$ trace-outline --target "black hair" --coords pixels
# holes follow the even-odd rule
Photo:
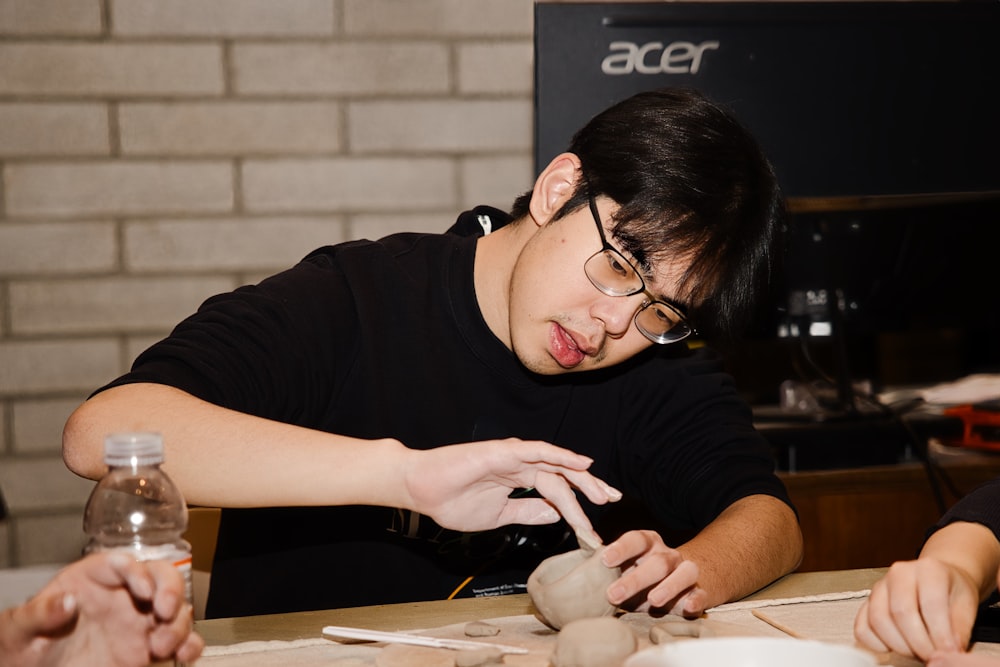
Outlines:
[[[769,281],[785,213],[784,201],[772,168],[755,139],[732,114],[698,92],[680,87],[641,92],[601,112],[575,134],[567,150],[580,158],[582,175],[572,196],[555,216],[556,220],[588,204],[588,196],[607,196],[619,205],[610,235],[641,264],[655,265],[662,258],[672,256],[692,259],[681,285],[691,320],[705,337],[729,341],[747,325],[755,302]],[[527,216],[531,195],[529,191],[516,200],[510,212],[515,219]]]

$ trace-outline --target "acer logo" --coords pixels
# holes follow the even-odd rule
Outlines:
[[[641,45],[626,41],[616,41],[609,44],[610,53],[602,60],[601,71],[608,75],[623,75],[635,72],[642,74],[683,74],[687,73],[696,74],[699,70],[705,51],[718,49],[721,44],[717,41],[705,41],[698,44],[685,41],[676,41],[665,46],[662,42],[651,42]]]

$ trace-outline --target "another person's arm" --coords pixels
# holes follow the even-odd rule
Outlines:
[[[156,431],[162,433],[166,447],[165,468],[192,505],[231,507],[317,506],[363,504],[407,508],[431,516],[444,527],[459,530],[483,530],[510,523],[537,524],[556,522],[561,515],[578,530],[593,531],[572,490],[578,489],[597,505],[618,499],[621,494],[587,472],[591,459],[544,442],[507,439],[444,447],[424,451],[412,450],[394,439],[361,440],[281,423],[222,408],[170,387],[153,384],[127,384],[101,392],[77,408],[64,429],[63,456],[70,470],[94,480],[103,474],[102,451],[104,434],[117,431]],[[546,498],[508,498],[511,489],[535,487]]]
[[[102,553],[88,556],[65,567],[36,595],[24,604],[0,613],[0,664],[12,667],[51,667],[74,664],[103,665],[111,667],[143,667],[153,661],[175,657],[184,662],[194,661],[201,653],[204,642],[193,630],[192,608],[183,599],[184,586],[181,576],[171,564],[158,561],[140,563],[123,553]]]
[[[609,600],[613,603],[640,610],[655,608],[686,615],[696,615],[710,607],[743,597],[793,570],[801,560],[802,550],[801,532],[793,510],[779,499],[765,495],[753,495],[736,501],[690,541],[676,548],[667,547],[658,533],[651,531],[631,531],[608,545],[603,559],[607,566],[623,566],[623,576],[608,589]]]
[[[917,560],[895,562],[884,578],[874,585],[870,597],[860,610],[855,623],[855,635],[860,643],[880,651],[890,649],[903,655],[915,655],[925,660],[932,655],[965,651],[968,645],[978,606],[996,586],[1000,561],[1000,477],[977,488],[964,497],[945,514],[923,546]]]
[[[1000,565],[1000,544],[992,530],[982,524],[959,521],[945,526],[929,537],[916,560],[894,563],[885,577],[874,585],[870,596],[860,610],[855,623],[855,637],[863,644],[877,651],[891,650],[902,655],[918,657],[925,660],[936,651],[953,652],[965,650],[969,642],[979,603],[996,587],[998,569]]]

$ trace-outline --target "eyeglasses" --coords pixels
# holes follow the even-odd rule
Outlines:
[[[680,306],[656,299],[647,291],[643,278],[630,261],[608,243],[593,195],[589,195],[589,206],[598,229],[603,247],[585,262],[584,269],[588,278],[597,289],[610,296],[630,296],[643,292],[647,299],[640,307],[633,318],[636,328],[649,340],[658,344],[669,344],[685,339],[694,332]]]

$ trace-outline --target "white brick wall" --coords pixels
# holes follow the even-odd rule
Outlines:
[[[66,472],[59,455],[62,425],[70,411],[94,389],[126,370],[132,359],[210,295],[282,270],[319,245],[407,230],[443,231],[458,211],[481,202],[504,208],[531,183],[532,0],[0,0],[0,485],[13,515],[0,525],[0,568],[69,561],[80,554],[82,507],[91,484]]]

